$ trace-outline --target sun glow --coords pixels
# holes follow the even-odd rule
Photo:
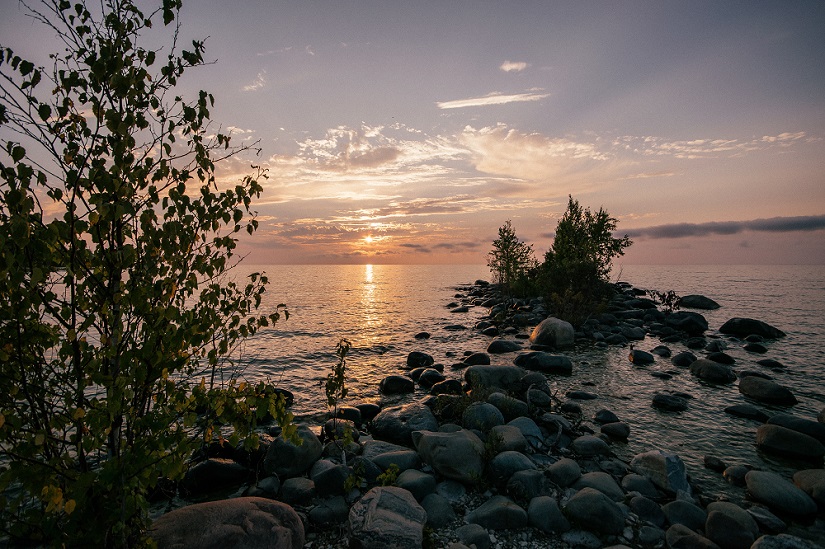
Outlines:
[[[376,240],[370,235],[369,235],[365,237],[364,238],[365,243],[370,244],[374,242]]]

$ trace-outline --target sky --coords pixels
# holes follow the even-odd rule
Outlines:
[[[207,65],[187,72],[179,87],[186,98],[205,88],[216,97],[212,121],[237,142],[256,143],[261,155],[236,157],[219,165],[218,174],[223,181],[238,181],[255,163],[269,169],[262,196],[256,204],[261,228],[240,244],[251,263],[484,263],[500,226],[510,219],[520,239],[531,245],[541,260],[570,196],[595,211],[601,207],[618,220],[618,237],[628,233],[635,242],[615,264],[825,264],[825,1],[716,1],[360,1],[184,0],[180,34],[186,41],[205,39]],[[0,0],[0,43],[35,58],[56,46],[13,0]],[[144,45],[168,48],[168,37],[155,29]],[[157,2],[139,1],[146,12]]]

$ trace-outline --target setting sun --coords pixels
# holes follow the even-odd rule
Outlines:
[[[364,241],[368,244],[370,244],[374,242],[374,238],[371,236],[366,236],[364,239]]]

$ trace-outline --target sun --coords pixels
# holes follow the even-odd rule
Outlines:
[[[365,237],[364,238],[365,243],[370,244],[374,242],[376,240],[370,235],[369,235]]]

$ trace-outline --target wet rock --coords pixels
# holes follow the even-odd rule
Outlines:
[[[519,351],[523,348],[518,342],[504,339],[498,339],[491,342],[485,351],[490,354],[501,354]]]
[[[428,495],[435,491],[436,481],[434,476],[415,469],[408,469],[399,474],[394,485],[409,491],[419,503]]]
[[[463,392],[463,387],[461,382],[456,379],[446,379],[446,380],[436,383],[430,388],[430,394],[435,395],[461,395]]]
[[[690,337],[684,341],[684,345],[690,349],[697,350],[705,349],[707,344],[707,340],[703,337]]]
[[[436,384],[446,380],[446,376],[437,370],[432,368],[428,368],[421,373],[417,380],[420,386],[425,389],[431,389]]]
[[[574,390],[566,392],[565,396],[568,398],[578,400],[593,400],[598,398],[598,395],[586,391],[578,390]]]
[[[606,409],[602,409],[597,411],[593,419],[596,423],[603,424],[608,424],[610,423],[619,422],[618,416],[613,412]]]
[[[636,365],[645,365],[654,363],[655,361],[654,355],[648,352],[637,349],[631,348],[628,357],[630,362]]]
[[[598,437],[590,435],[586,435],[575,438],[571,444],[571,448],[577,455],[588,457],[600,455],[607,455],[610,451],[609,446],[605,441]]]
[[[308,470],[320,457],[323,451],[323,446],[318,438],[307,425],[299,425],[295,433],[302,441],[300,445],[296,445],[280,436],[271,443],[267,451],[264,461],[264,467],[267,473],[276,474],[282,478],[290,477],[302,474]]]
[[[485,402],[475,402],[467,406],[462,416],[462,425],[467,429],[475,429],[484,432],[488,432],[493,426],[502,425],[506,422],[500,410],[493,405]]]
[[[569,458],[562,458],[547,469],[547,474],[554,483],[563,488],[570,486],[582,475],[580,465],[576,461]]]
[[[701,357],[690,365],[690,370],[692,374],[705,381],[712,383],[729,383],[736,380],[736,376],[730,366],[718,363]]]
[[[815,514],[817,510],[816,502],[807,494],[799,488],[776,473],[764,471],[751,471],[746,476],[747,491],[753,499],[767,505],[771,510],[779,513],[800,516],[807,516]]]
[[[759,343],[748,343],[742,347],[743,349],[749,352],[753,353],[764,354],[768,352],[768,348]]]
[[[470,366],[477,365],[490,365],[491,363],[490,357],[487,353],[480,352],[476,353],[473,353],[464,358],[463,363]]]
[[[673,524],[666,532],[666,538],[667,546],[671,549],[720,549],[718,545],[682,524]]]
[[[785,413],[778,413],[770,417],[767,421],[768,424],[777,425],[805,434],[812,437],[825,445],[825,425],[816,421],[810,420]]]
[[[419,402],[415,402],[408,404],[389,408],[381,411],[374,419],[372,423],[372,433],[377,438],[404,445],[410,444],[412,431],[423,430],[436,431],[438,427],[438,422],[429,407]]]
[[[630,426],[623,422],[615,422],[602,425],[600,429],[602,433],[607,434],[610,438],[618,440],[627,440],[630,433]]]
[[[428,464],[437,472],[445,477],[467,484],[477,481],[482,475],[484,471],[484,463],[482,457],[484,453],[484,443],[473,433],[463,429],[452,433],[432,432],[418,432],[414,434],[413,440],[422,460]]]
[[[674,525],[682,525],[691,530],[698,531],[703,529],[707,519],[707,515],[706,511],[694,504],[686,501],[677,499],[662,506],[662,510],[666,517],[669,524]]]
[[[349,515],[349,529],[352,543],[354,542],[363,549],[404,549],[421,548],[423,541],[423,530],[427,517],[425,510],[420,506],[409,492],[400,487],[374,487],[351,507]]]
[[[809,469],[807,470],[797,471],[793,476],[793,480],[794,484],[810,496],[820,506],[825,507],[825,469]]]
[[[704,310],[714,310],[720,308],[720,305],[712,299],[702,295],[694,294],[681,297],[679,303],[680,307]]]
[[[766,413],[751,405],[734,405],[725,408],[725,412],[736,417],[754,420],[764,424],[770,418]]]
[[[599,471],[597,472],[589,472],[584,474],[571,486],[578,491],[584,488],[592,488],[597,490],[608,496],[614,501],[622,501],[624,498],[624,492],[612,476],[604,472]]]
[[[496,388],[509,389],[517,385],[525,372],[520,368],[515,366],[481,365],[469,366],[465,372],[465,379],[471,388]]]
[[[381,407],[375,404],[371,403],[362,403],[355,406],[356,410],[357,408],[361,414],[361,420],[365,422],[369,422],[375,418],[381,410]]]
[[[429,354],[417,351],[409,352],[406,363],[408,369],[412,369],[420,367],[428,367],[434,364],[434,358]]]
[[[705,455],[703,459],[704,466],[708,469],[712,470],[716,472],[723,472],[727,467],[724,461],[714,456]]]
[[[566,514],[571,521],[588,530],[608,534],[620,534],[624,528],[624,514],[618,504],[601,492],[592,488],[583,488],[570,498],[564,508]]]
[[[648,498],[655,499],[659,497],[659,492],[650,480],[643,476],[635,473],[630,473],[623,476],[621,484],[624,490],[629,493],[635,492]]]
[[[436,529],[444,527],[457,519],[454,511],[448,500],[439,494],[435,493],[431,493],[424,498],[421,504],[427,515],[426,525]]]
[[[759,533],[758,526],[752,517],[743,509],[735,504],[728,502],[713,502],[708,507],[708,515],[705,526],[705,536],[723,548],[738,549],[749,549]]]
[[[772,381],[754,376],[748,376],[742,378],[739,382],[739,391],[746,396],[765,403],[781,405],[793,405],[798,402],[796,398],[790,390]]]
[[[389,375],[382,379],[379,385],[379,390],[382,394],[389,395],[411,393],[415,391],[415,383],[412,379],[405,376],[395,375]]]
[[[820,461],[825,453],[825,446],[817,440],[805,434],[777,425],[765,424],[758,428],[756,434],[756,444],[760,449],[778,455]]]
[[[424,331],[420,332],[419,332],[414,335],[414,339],[428,339],[432,336],[429,332]]]
[[[556,348],[564,348],[572,346],[575,338],[573,326],[569,323],[560,319],[553,317],[549,317],[535,327],[529,339],[531,343],[539,345],[544,345]]]
[[[701,336],[708,328],[708,322],[701,314],[693,312],[683,311],[678,311],[666,316],[665,322],[667,326],[686,333],[690,336]]]
[[[685,466],[681,459],[678,455],[656,450],[636,455],[631,461],[630,466],[633,471],[646,477],[653,482],[656,486],[665,491],[675,493],[681,490],[687,493],[691,492],[687,479]]]
[[[530,525],[546,533],[562,533],[570,530],[570,524],[559,508],[558,504],[554,498],[546,496],[541,496],[531,499],[528,509],[528,517]]]
[[[652,407],[660,410],[671,411],[683,411],[687,409],[688,405],[688,401],[685,399],[671,394],[661,393],[657,393],[653,398],[652,403]]]
[[[479,525],[490,530],[497,530],[523,528],[528,525],[528,519],[527,512],[507,497],[498,495],[491,498],[479,507],[470,512],[465,516],[465,520],[469,523]]]
[[[705,357],[709,360],[722,364],[731,365],[735,363],[735,359],[731,356],[721,351],[720,351],[710,353]]]
[[[571,375],[573,370],[573,364],[569,357],[562,355],[556,355],[542,351],[534,351],[519,354],[514,360],[515,365],[532,371],[536,371],[548,374],[565,375]]]
[[[730,319],[719,328],[720,333],[742,337],[750,335],[758,335],[763,337],[772,339],[784,337],[786,334],[780,330],[764,322],[748,318],[740,318],[736,317]]]
[[[160,548],[183,547],[195,547],[207,549],[224,549],[228,547],[243,547],[253,549],[277,547],[287,549],[301,549],[305,540],[304,528],[301,519],[291,507],[281,502],[255,497],[242,497],[190,505],[170,512],[155,520],[148,534]],[[245,528],[239,528],[238,524],[243,524]]]
[[[633,512],[642,520],[660,528],[664,526],[666,522],[666,517],[660,506],[652,500],[643,496],[636,496],[630,499],[628,506],[632,512]]]
[[[655,355],[664,358],[671,358],[672,352],[670,348],[664,345],[658,345],[649,351]]]
[[[679,353],[678,353],[671,358],[671,362],[675,365],[679,367],[688,367],[697,360],[697,357],[692,353],[688,351],[684,351]]]
[[[745,475],[752,470],[752,467],[745,465],[735,465],[726,468],[723,472],[723,478],[731,485],[743,487],[745,486]]]
[[[488,403],[493,405],[500,411],[504,418],[505,422],[520,417],[528,415],[528,406],[526,402],[504,394],[499,392],[491,393],[487,400]]]

